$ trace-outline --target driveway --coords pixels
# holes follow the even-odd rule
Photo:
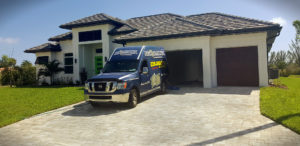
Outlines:
[[[300,135],[299,135],[284,127],[275,123],[261,115],[259,111],[259,89],[246,87],[223,87],[211,89],[205,89],[197,87],[189,87],[185,86],[176,91],[169,91],[169,94],[152,96],[148,97],[134,109],[128,109],[122,105],[102,105],[98,108],[93,108],[88,104],[83,102],[45,113],[24,120],[0,129],[0,145],[107,145],[206,145],[206,144],[219,145],[300,145]]]

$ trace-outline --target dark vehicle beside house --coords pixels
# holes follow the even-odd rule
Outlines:
[[[135,107],[140,99],[142,97],[159,91],[163,93],[166,91],[167,61],[163,47],[147,46],[136,46],[134,47],[129,47],[117,48],[113,53],[100,74],[91,78],[86,81],[84,90],[85,100],[89,102],[94,106],[96,102],[118,102],[127,103],[131,107]]]

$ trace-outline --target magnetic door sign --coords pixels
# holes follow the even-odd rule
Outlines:
[[[155,73],[151,76],[150,80],[151,82],[151,86],[152,88],[156,86],[160,85],[161,80],[160,77],[161,76],[160,73],[156,74]]]
[[[138,51],[137,53],[137,50],[118,50],[120,51],[116,51],[114,54],[114,55],[127,56],[137,55]]]

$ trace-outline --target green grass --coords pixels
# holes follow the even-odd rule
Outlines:
[[[291,129],[300,134],[300,76],[290,76],[288,77],[281,77],[279,80],[280,82],[288,87],[288,89],[285,89],[273,87],[265,87],[261,88],[260,95],[260,109],[262,114],[279,123]]]
[[[0,85],[0,127],[13,123],[32,116],[37,114],[75,103],[84,100],[83,93],[83,87],[25,87],[19,88],[1,87]]]

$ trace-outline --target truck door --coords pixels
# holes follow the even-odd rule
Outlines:
[[[147,61],[145,59],[142,63],[142,64],[140,68],[140,90],[142,94],[151,89],[150,79],[149,66]],[[143,69],[144,67],[148,68],[148,73],[143,73]]]

